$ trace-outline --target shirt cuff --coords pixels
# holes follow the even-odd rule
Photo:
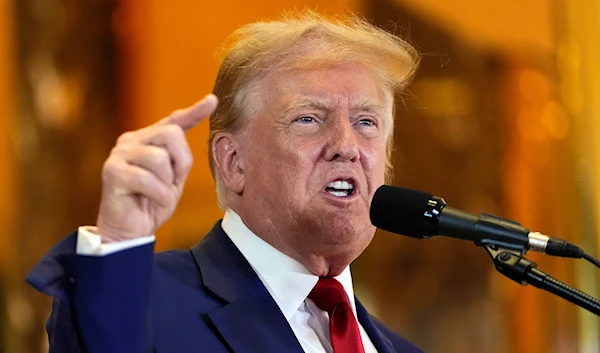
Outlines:
[[[138,238],[112,243],[102,243],[100,235],[97,234],[97,228],[92,226],[83,226],[78,228],[76,248],[76,252],[78,255],[99,256],[103,256],[135,247],[151,243],[155,241],[155,236],[153,235]]]

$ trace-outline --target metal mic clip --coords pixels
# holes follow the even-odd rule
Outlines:
[[[423,227],[423,238],[430,239],[434,239],[439,236],[438,227],[438,223],[440,215],[442,210],[446,205],[445,200],[440,197],[434,196],[428,200],[424,214]]]

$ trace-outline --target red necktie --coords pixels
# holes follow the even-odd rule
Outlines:
[[[364,353],[364,350],[357,322],[348,301],[347,296],[340,282],[331,277],[321,277],[316,285],[311,292],[308,297],[313,300],[320,309],[328,312],[330,320],[329,324],[331,341],[334,353]]]

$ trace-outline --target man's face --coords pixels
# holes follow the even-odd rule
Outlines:
[[[268,233],[289,248],[304,251],[324,252],[334,256],[336,252],[357,252],[357,257],[370,242],[375,230],[369,219],[370,202],[376,189],[384,183],[386,151],[386,133],[392,118],[392,100],[383,94],[384,88],[374,76],[359,63],[345,63],[269,73],[261,80],[260,108],[255,116],[251,116],[246,130],[241,134],[244,168],[244,188],[242,198],[242,212],[244,216],[261,219],[263,225],[254,230],[257,234]]]

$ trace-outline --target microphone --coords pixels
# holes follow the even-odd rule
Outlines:
[[[517,222],[485,213],[477,215],[447,206],[445,200],[425,192],[399,187],[383,185],[376,192],[371,203],[370,216],[372,224],[379,228],[395,233],[421,239],[425,238],[432,239],[438,236],[444,236],[473,241],[478,246],[489,246],[518,251],[524,254],[529,250],[535,251],[554,256],[581,258],[585,254],[582,249],[561,239],[555,238],[536,232],[532,232]]]

